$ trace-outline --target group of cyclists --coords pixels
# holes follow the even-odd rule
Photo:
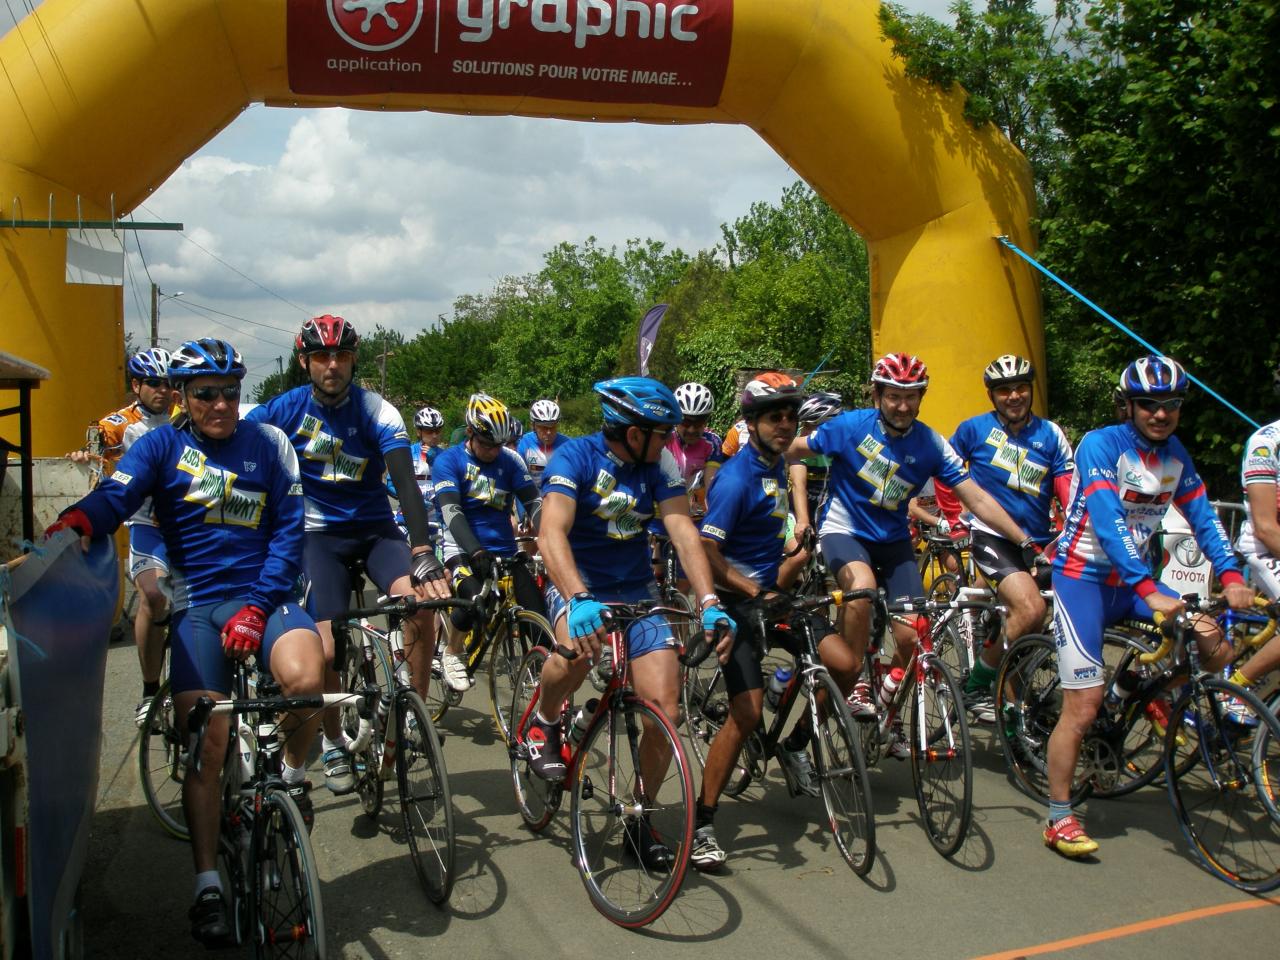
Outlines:
[[[227,698],[233,660],[256,655],[289,696],[339,690],[331,622],[348,608],[355,562],[384,593],[422,598],[475,597],[497,562],[524,559],[516,531],[533,533],[548,582],[541,590],[529,562],[510,563],[516,603],[548,617],[558,642],[541,671],[542,692],[527,735],[530,769],[546,781],[565,777],[560,712],[599,659],[610,623],[607,604],[659,598],[650,534],[669,540],[702,637],[722,665],[730,712],[709,746],[697,799],[691,863],[701,870],[718,870],[728,859],[714,832],[718,803],[740,749],[760,718],[765,683],[755,610],[794,583],[813,534],[830,575],[844,591],[880,587],[891,601],[925,595],[908,517],[972,526],[972,556],[1007,610],[1006,640],[1042,630],[1047,610],[1035,575],[1050,557],[1063,709],[1048,746],[1050,803],[1043,831],[1044,844],[1070,858],[1097,850],[1068,799],[1081,741],[1104,694],[1102,630],[1121,619],[1179,612],[1183,601],[1152,577],[1147,549],[1169,506],[1184,513],[1234,608],[1249,606],[1255,596],[1176,430],[1189,378],[1171,357],[1143,356],[1123,369],[1116,395],[1125,419],[1084,435],[1074,452],[1061,427],[1033,413],[1035,370],[1022,356],[998,356],[982,372],[992,410],[964,420],[949,439],[917,419],[930,380],[923,360],[905,353],[887,354],[873,365],[869,408],[846,410],[838,394],[810,392],[782,370],[757,373],[736,397],[739,417],[726,443],[706,427],[716,401],[708,387],[627,375],[595,384],[602,427],[586,437],[566,438],[554,399],[534,402],[526,435],[506,403],[480,392],[469,398],[462,442],[442,447],[444,417],[432,406],[416,412],[414,444],[397,409],[354,381],[358,334],[346,319],[325,314],[304,323],[295,343],[308,382],[238,416],[245,364],[230,343],[212,338],[143,351],[128,362],[136,403],[108,418],[114,471],[51,526],[94,538],[130,524],[130,572],[141,598],[135,627],[144,684],[140,719],[157,690],[167,635],[172,690],[179,723],[199,697]],[[220,773],[229,727],[215,720],[203,745],[203,766],[183,784],[196,873],[191,932],[208,945],[226,939],[230,924],[216,863]],[[1242,472],[1249,514],[1238,543],[1257,585],[1274,600],[1280,595],[1279,421],[1250,438]],[[871,638],[871,601],[849,602],[835,624],[814,613],[820,655],[856,718],[873,719],[882,694],[861,678]],[[309,825],[313,806],[304,767],[318,727],[326,788],[339,795],[354,789],[348,738],[335,710],[291,720],[282,777]],[[635,692],[676,718],[682,674],[676,630],[656,613],[627,626],[627,655]],[[456,607],[441,639],[426,613],[405,622],[405,643],[415,688],[425,697],[438,641],[443,682],[456,691],[471,685],[461,653],[472,614]],[[806,715],[778,746],[778,759],[792,792],[816,795]],[[990,644],[971,666],[965,706],[977,721],[990,722],[1000,644]],[[624,851],[647,870],[664,869],[674,854],[642,815],[628,820]],[[1198,634],[1206,665],[1221,668],[1231,651],[1211,620]],[[1254,684],[1280,661],[1274,641],[1231,678]],[[893,621],[892,665],[906,665],[917,637],[912,623]],[[659,777],[669,758],[649,750],[640,758],[644,775]],[[933,483],[941,516],[921,512],[916,501]],[[893,730],[888,755],[905,759],[911,750],[900,728]],[[1055,498],[1066,520],[1060,535],[1052,521]]]

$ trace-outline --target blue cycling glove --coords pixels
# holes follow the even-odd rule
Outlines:
[[[607,606],[591,597],[575,597],[569,600],[568,625],[569,633],[572,638],[578,638],[588,636],[604,626],[604,620],[607,615]]]
[[[736,634],[737,624],[729,615],[723,606],[716,604],[705,608],[702,612],[702,627],[704,631],[713,632],[717,629],[717,624],[723,621],[727,621],[730,632]]]

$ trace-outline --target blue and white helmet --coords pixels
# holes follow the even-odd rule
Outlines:
[[[203,338],[185,342],[171,354],[167,375],[174,385],[202,376],[232,376],[242,380],[245,375],[246,369],[241,356],[227,341],[214,338]]]
[[[168,369],[170,362],[170,353],[165,349],[158,347],[150,347],[135,354],[127,361],[126,368],[131,378],[140,380],[147,379],[165,379],[168,374]]]
[[[530,419],[534,424],[543,423],[557,423],[561,417],[561,411],[559,406],[555,401],[548,399],[541,399],[534,402],[529,411]]]
[[[1184,369],[1178,362],[1167,356],[1148,355],[1131,362],[1120,375],[1119,390],[1122,397],[1171,395],[1180,396],[1187,392],[1189,381]]]
[[[629,376],[598,382],[593,387],[593,391],[601,397],[602,416],[607,425],[650,427],[678,425],[682,419],[679,404],[673,392],[659,381],[647,377]]]

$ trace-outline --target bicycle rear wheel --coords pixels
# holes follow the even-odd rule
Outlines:
[[[443,658],[448,638],[449,613],[446,609],[437,610],[434,620],[435,636],[436,640],[431,669],[431,680],[428,687],[428,695],[423,700],[433,722],[438,724],[447,712],[449,708],[461,702],[462,692],[454,690],[449,686],[444,677]]]
[[[349,693],[357,693],[370,686],[386,691],[394,684],[394,676],[384,644],[377,638],[371,638],[372,659],[366,661],[363,648],[353,637],[347,644],[346,662],[342,672],[343,690]],[[351,756],[352,771],[355,779],[355,790],[360,799],[363,811],[370,817],[376,817],[381,810],[384,794],[384,787],[380,772],[383,749],[384,730],[375,718],[370,739],[365,749]],[[353,740],[358,736],[360,720],[357,706],[349,701],[341,707],[341,724],[346,735]]]
[[[826,671],[819,671],[814,678],[815,686],[826,690],[826,717],[817,721],[816,733],[811,739],[815,772],[818,777],[830,827],[837,847],[855,874],[865,876],[874,864],[876,848],[872,792],[861,747],[861,741],[838,687]]]
[[[492,714],[497,732],[505,745],[511,742],[511,717],[510,710],[515,694],[520,665],[526,653],[536,647],[551,649],[555,646],[554,633],[546,618],[534,612],[521,609],[515,613],[516,632],[513,636],[505,617],[500,619],[492,637],[488,669],[488,682]]]
[[[1123,796],[1155,781],[1164,773],[1164,742],[1170,703],[1168,694],[1162,690],[1153,690],[1149,696],[1132,698],[1117,708],[1104,707],[1115,730],[1108,743],[1108,754],[1105,765],[1096,757],[1092,792],[1095,797],[1106,798]],[[1111,628],[1104,633],[1103,644],[1104,674],[1109,686],[1117,673],[1131,671],[1146,679],[1160,671],[1155,665],[1143,665],[1138,658],[1154,649],[1143,635],[1120,628]]]
[[[190,838],[182,802],[183,786],[186,774],[184,739],[175,725],[174,705],[168,680],[165,680],[152,700],[140,734],[138,748],[138,765],[140,780],[146,802],[160,824],[170,835],[182,841]]]
[[[545,828],[559,807],[563,793],[563,783],[543,780],[531,771],[525,737],[532,712],[531,708],[540,694],[540,681],[542,669],[549,655],[548,648],[538,646],[530,650],[520,663],[516,676],[509,715],[512,719],[512,738],[508,746],[513,787],[519,811],[526,825],[535,833]]]
[[[255,819],[253,845],[255,952],[258,957],[322,960],[326,954],[324,923],[318,872],[304,821],[294,802],[282,788],[270,788],[266,794],[261,811]]]
[[[1280,819],[1276,815],[1277,788],[1280,783],[1280,722],[1253,693],[1217,677],[1205,677],[1195,681],[1177,703],[1165,743],[1166,771],[1184,765],[1188,753],[1195,752],[1197,761],[1180,776],[1166,774],[1170,800],[1190,848],[1207,870],[1235,888],[1254,893],[1266,892],[1280,887]]]
[[[411,860],[428,899],[438,905],[447,901],[453,885],[456,844],[453,806],[446,767],[437,733],[420,695],[408,689],[397,692],[395,713],[397,738],[396,771],[402,817]]]
[[[673,726],[660,710],[633,694],[624,694],[587,733],[571,775],[574,856],[592,903],[604,916],[622,927],[638,927],[651,923],[665,911],[678,892],[686,874],[692,844],[694,817],[693,787],[688,762]],[[659,859],[647,854],[647,829],[669,852]]]
[[[1041,803],[1048,803],[1047,751],[1049,738],[1060,716],[1062,697],[1055,643],[1050,636],[1031,633],[1019,639],[1003,655],[996,683],[996,729],[1013,782],[1020,790]],[[1087,767],[1081,762],[1072,785],[1070,802],[1074,805],[1084,800],[1092,789]]]
[[[926,657],[922,665],[923,677],[911,690],[911,751],[913,784],[922,821],[930,841],[939,853],[947,857],[953,855],[964,842],[972,817],[972,753],[967,721],[960,687],[946,664],[934,657]]]

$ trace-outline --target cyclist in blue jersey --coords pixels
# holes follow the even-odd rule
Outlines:
[[[750,440],[718,470],[716,483],[708,492],[708,509],[701,528],[702,541],[717,585],[721,590],[728,612],[739,624],[737,641],[720,656],[730,704],[728,717],[709,745],[697,807],[691,862],[700,870],[717,870],[727,859],[713,831],[717,804],[745,738],[756,728],[762,709],[763,677],[759,655],[768,641],[759,635],[753,604],[776,590],[783,559],[788,513],[788,485],[783,454],[796,435],[798,412],[804,395],[786,375],[779,386],[766,374],[746,384],[739,403]],[[791,790],[811,796],[820,795],[806,749],[811,737],[807,714],[779,746],[778,756]],[[822,637],[819,653],[846,694],[855,680],[851,652],[825,619],[814,615],[818,635]],[[771,638],[786,643],[780,631]]]
[[[452,576],[456,595],[470,599],[479,594],[483,581],[491,575],[494,558],[508,559],[520,555],[511,524],[512,502],[521,502],[535,532],[539,524],[541,503],[535,484],[519,455],[505,446],[514,423],[506,406],[494,398],[479,392],[471,396],[466,407],[467,441],[446,450],[436,462],[435,491],[444,527],[444,561]],[[442,658],[445,680],[453,690],[464,691],[473,684],[462,655],[465,633],[475,625],[475,616],[470,610],[453,610],[449,646]],[[515,599],[521,606],[545,615],[544,600],[527,565],[511,569]]]
[[[912,354],[888,354],[877,362],[872,373],[872,408],[845,412],[821,424],[813,433],[790,444],[786,458],[794,463],[819,453],[831,457],[828,501],[818,524],[824,560],[844,591],[882,586],[891,600],[922,596],[924,591],[908,525],[908,502],[932,476],[949,484],[964,504],[996,532],[1029,550],[1035,543],[995,500],[968,477],[962,463],[945,439],[916,418],[929,381],[925,364]],[[841,632],[853,653],[856,670],[860,670],[869,640],[870,601],[858,601],[842,609]],[[894,622],[892,628],[897,647],[892,666],[904,669],[917,637],[913,624]],[[859,680],[849,700],[850,710],[855,717],[875,717],[876,709],[868,683]],[[888,753],[902,760],[911,754],[899,722],[895,726]]]
[[[713,590],[713,582],[697,529],[689,517],[684,485],[669,452],[662,448],[680,418],[678,403],[666,385],[645,377],[623,377],[595,384],[604,422],[602,431],[566,443],[550,460],[544,484],[539,547],[552,585],[547,589],[547,604],[560,646],[575,656],[568,660],[558,651],[550,656],[542,672],[542,694],[529,733],[532,769],[539,777],[554,780],[564,776],[558,719],[562,703],[582,684],[606,637],[607,601],[636,602],[657,598],[645,533],[646,522],[658,513],[697,594],[708,642],[721,619],[731,627],[721,646],[728,645],[733,624]],[[626,635],[631,676],[637,694],[657,704],[670,717],[677,717],[679,677],[676,642],[669,623],[659,615],[632,623]],[[652,869],[669,867],[673,855],[643,820],[632,819],[627,825],[628,851]],[[643,750],[642,773],[659,783],[670,757]]]
[[[1066,505],[1074,466],[1071,445],[1059,426],[1032,413],[1034,370],[1031,362],[1019,356],[1007,354],[994,359],[984,370],[984,382],[994,410],[962,421],[949,441],[966,465],[974,482],[998,501],[1042,549],[1052,541],[1051,506],[1054,498]],[[976,565],[997,586],[998,598],[1008,609],[1004,630],[1009,642],[1043,627],[1046,607],[1031,564],[1019,545],[1003,537],[978,518],[972,525],[971,552]],[[983,648],[969,675],[965,690],[966,707],[976,720],[989,724],[995,721],[992,687],[1003,648],[995,642]],[[945,509],[949,491],[938,488],[939,504]]]
[[[331,619],[350,607],[350,562],[362,560],[370,579],[385,593],[430,599],[449,595],[447,576],[432,547],[425,503],[417,490],[406,427],[398,411],[381,397],[353,383],[359,337],[353,326],[341,317],[326,315],[306,321],[295,341],[300,363],[311,381],[254,408],[246,419],[280,427],[297,451],[306,506],[304,569],[310,584],[309,603],[325,645],[327,693],[339,691]],[[423,611],[405,620],[405,645],[415,690],[426,697],[436,641],[433,613]],[[355,785],[338,709],[324,711],[323,760],[328,788],[335,794],[349,793]],[[409,532],[409,544],[395,524],[381,477],[390,473]]]
[[[441,443],[444,422],[441,413],[433,407],[427,406],[416,411],[414,423],[419,439],[410,446],[410,454],[418,490],[426,506],[434,543],[436,539],[437,528],[432,478],[432,465],[443,450]],[[389,474],[386,479],[387,494],[398,501],[395,486]],[[402,510],[395,513],[395,521],[402,530],[406,530]]]
[[[1169,357],[1149,355],[1132,362],[1121,374],[1118,393],[1128,420],[1087,433],[1078,446],[1066,522],[1053,565],[1054,626],[1063,696],[1060,717],[1050,737],[1047,755],[1050,809],[1043,837],[1045,844],[1068,858],[1090,855],[1099,848],[1073,813],[1068,799],[1084,733],[1093,724],[1104,694],[1103,630],[1123,618],[1151,618],[1155,612],[1171,617],[1183,611],[1184,602],[1151,576],[1147,555],[1153,535],[1171,504],[1184,515],[1218,575],[1231,608],[1242,609],[1252,603],[1253,593],[1244,583],[1238,563],[1189,455],[1174,434],[1189,381],[1182,367]],[[1226,663],[1231,649],[1212,618],[1199,616],[1196,631],[1205,669],[1216,671]],[[1116,684],[1116,696],[1127,694]]]
[[[172,591],[171,680],[177,729],[186,730],[186,717],[201,696],[225,701],[231,690],[232,659],[242,660],[255,653],[288,695],[317,695],[322,689],[323,653],[313,620],[290,598],[301,565],[303,506],[296,455],[283,434],[271,426],[238,422],[238,401],[245,368],[239,354],[225,341],[206,339],[184,343],[173,355],[168,371],[185,414],[176,425],[163,424],[136,439],[105,483],[62,514],[45,536],[67,526],[85,536],[106,536],[150,500],[167,550]],[[190,913],[193,935],[208,946],[223,943],[231,933],[217,863],[220,810],[220,778],[229,735],[228,718],[214,716],[209,724],[199,772],[187,771],[183,784],[183,806],[190,831],[196,874],[196,899]],[[309,826],[314,815],[304,768],[317,724],[308,711],[286,721],[284,780]]]
[[[532,430],[519,439],[516,449],[524,461],[537,487],[541,490],[545,469],[553,453],[570,438],[558,432],[558,423],[561,417],[559,404],[549,399],[541,399],[533,402],[529,412]]]

